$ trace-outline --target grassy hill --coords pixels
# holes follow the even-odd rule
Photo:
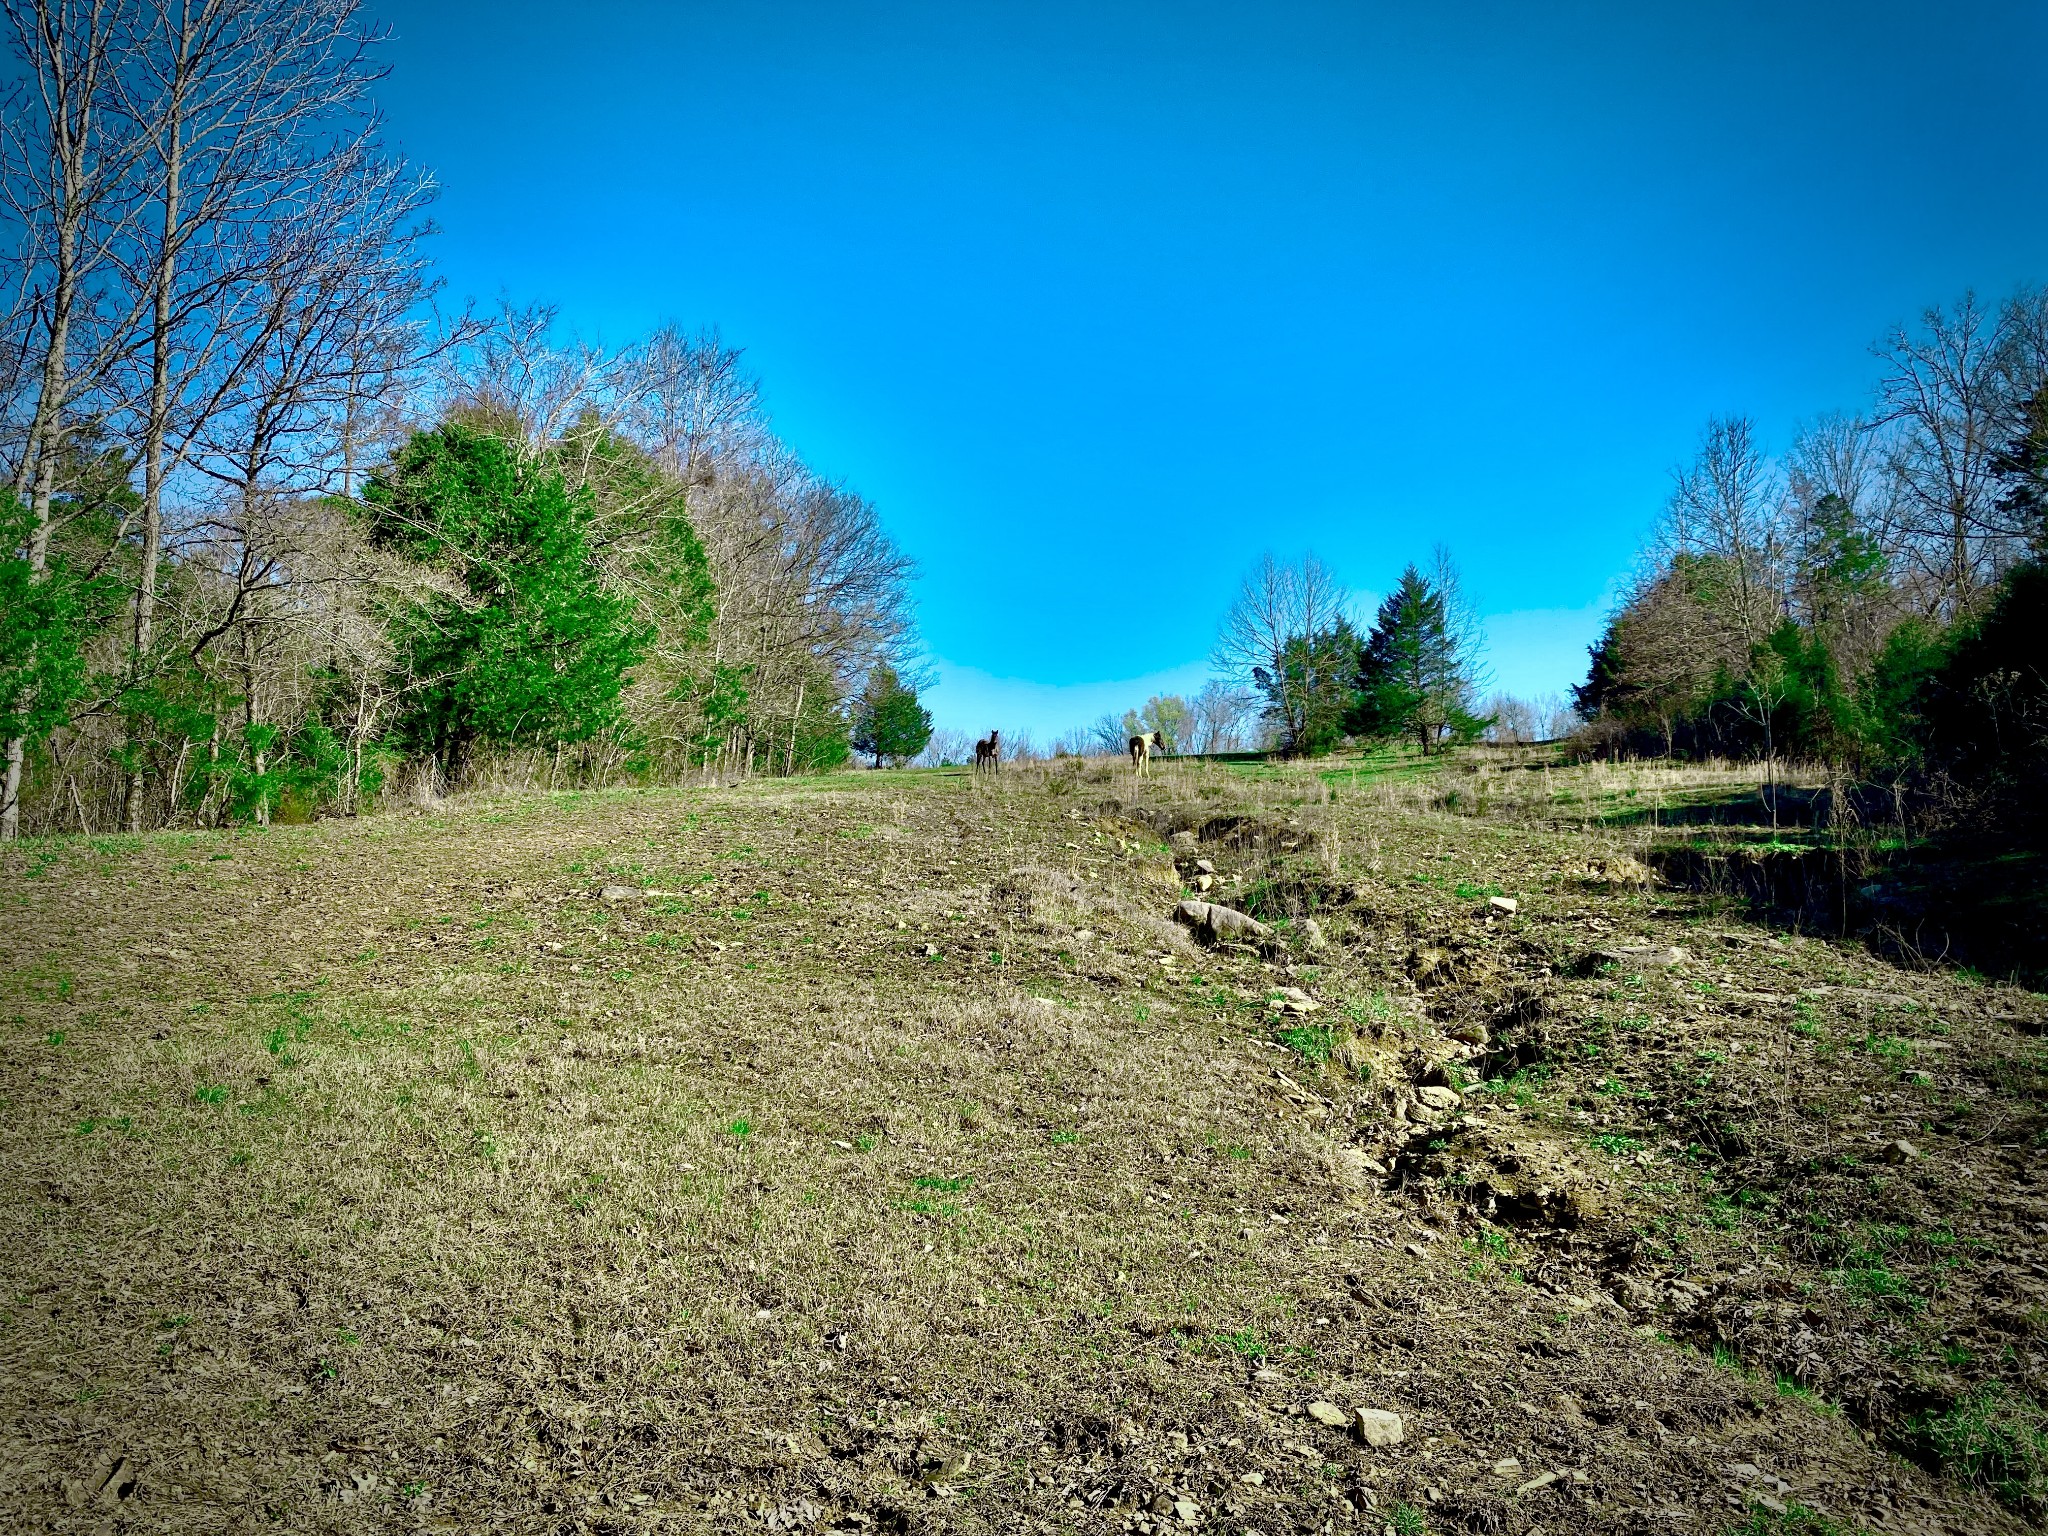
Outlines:
[[[5,854],[0,966],[0,1521],[18,1530],[1509,1532],[2022,1531],[2048,1502],[2044,1000],[1754,924],[1727,898],[1641,884],[1651,833],[1597,813],[1627,786],[1532,757],[1469,772],[1175,766],[1143,786],[1108,768],[863,774],[712,789],[463,800],[418,813],[254,832],[32,842]],[[1207,949],[1170,915],[1201,882],[1270,926],[1263,940]],[[1358,1408],[1399,1414],[1398,1444],[1360,1439]]]

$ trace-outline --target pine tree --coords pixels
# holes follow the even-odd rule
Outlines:
[[[933,728],[932,715],[920,705],[915,690],[905,684],[892,667],[883,662],[873,669],[854,707],[850,740],[855,750],[873,755],[877,769],[885,759],[903,760],[917,756],[929,742]]]
[[[379,543],[451,571],[464,595],[438,595],[396,616],[404,710],[395,725],[405,748],[437,758],[452,782],[461,779],[474,745],[546,746],[584,742],[618,723],[628,669],[645,655],[654,635],[629,598],[606,591],[590,544],[591,494],[568,488],[558,469],[521,456],[511,442],[453,423],[413,437],[392,466],[366,488],[370,535]]]
[[[1348,721],[1354,734],[1385,739],[1411,736],[1426,755],[1446,745],[1476,740],[1488,722],[1468,708],[1474,684],[1443,593],[1412,564],[1405,569],[1396,590],[1382,602],[1358,660],[1358,698]]]

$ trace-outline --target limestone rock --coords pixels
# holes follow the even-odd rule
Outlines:
[[[1290,986],[1278,990],[1279,995],[1268,1000],[1268,1008],[1274,1011],[1297,1016],[1305,1016],[1322,1010],[1322,1004],[1297,987]]]
[[[1309,1417],[1326,1426],[1334,1428],[1347,1428],[1352,1417],[1330,1402],[1319,1400],[1307,1404],[1305,1411]]]
[[[1272,931],[1264,924],[1239,911],[1222,905],[1189,898],[1178,903],[1173,914],[1174,919],[1194,930],[1197,937],[1211,944],[1230,940],[1245,941],[1266,939]]]
[[[1367,1446],[1381,1448],[1400,1444],[1403,1439],[1404,1428],[1401,1416],[1396,1412],[1380,1409],[1359,1408],[1354,1410],[1353,1429],[1359,1440]]]
[[[1416,1097],[1424,1105],[1433,1110],[1448,1111],[1457,1108],[1462,1102],[1462,1097],[1456,1090],[1446,1086],[1428,1085],[1416,1089]]]
[[[620,884],[606,884],[599,892],[600,898],[607,902],[615,902],[633,899],[642,895],[638,888]]]
[[[1489,899],[1487,910],[1488,916],[1513,916],[1518,910],[1518,901],[1513,898],[1496,896]]]
[[[1681,964],[1689,958],[1687,951],[1674,945],[1642,944],[1600,948],[1591,951],[1581,959],[1577,968],[1583,975],[1593,975],[1610,966],[1623,973],[1669,968]]]

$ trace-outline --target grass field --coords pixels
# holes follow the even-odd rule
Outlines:
[[[1859,945],[1769,931],[1724,898],[1644,883],[1652,827],[1615,811],[1712,799],[1709,771],[1567,767],[1530,753],[1469,764],[1166,766],[1146,784],[1098,764],[1004,773],[864,773],[723,788],[460,799],[426,811],[258,831],[23,843],[0,864],[0,1529],[30,1531],[1047,1531],[1678,1532],[2021,1531],[2048,1509],[2048,1198],[2037,1173],[2048,1132],[2043,998],[1952,971],[1900,970]],[[1206,949],[1170,915],[1201,882],[1269,925],[1261,941]],[[1350,1426],[1355,1408],[1399,1414],[1399,1443],[1366,1444]]]

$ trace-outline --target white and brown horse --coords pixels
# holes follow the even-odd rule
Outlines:
[[[1149,776],[1151,756],[1156,752],[1165,752],[1163,740],[1159,732],[1155,731],[1148,734],[1134,735],[1129,738],[1128,749],[1136,773]]]

